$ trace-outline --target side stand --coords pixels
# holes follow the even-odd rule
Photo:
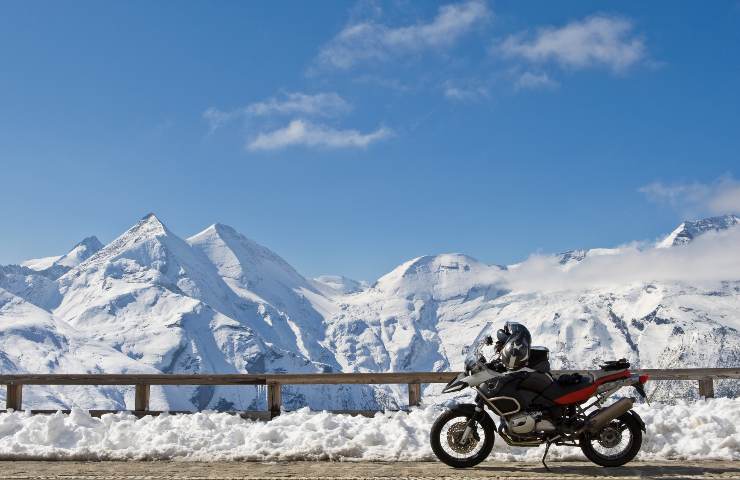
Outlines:
[[[549,449],[552,443],[548,441],[546,445],[546,448],[543,456],[541,460],[543,465],[548,472],[552,471],[551,470],[548,466],[545,461],[547,455],[549,451]]]

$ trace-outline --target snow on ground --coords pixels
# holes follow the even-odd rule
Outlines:
[[[71,414],[33,415],[25,413],[0,413],[0,459],[72,459],[85,460],[118,459],[237,460],[387,460],[405,461],[434,460],[428,438],[431,425],[439,412],[439,407],[428,407],[407,412],[378,413],[372,418],[309,411],[307,408],[284,414],[269,422],[246,420],[225,413],[205,412],[188,415],[164,415],[139,419],[128,413],[108,414],[99,419],[90,417],[84,410],[74,410]],[[711,459],[740,460],[740,399],[713,399],[672,405],[638,405],[637,409],[648,428],[639,459]],[[539,460],[544,449],[510,448],[498,437],[492,458],[499,460]],[[579,450],[575,448],[557,447],[551,450],[549,459],[584,460]]]

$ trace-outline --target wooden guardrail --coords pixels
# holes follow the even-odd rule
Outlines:
[[[459,372],[394,372],[390,373],[334,373],[278,374],[22,374],[0,375],[0,385],[6,385],[6,410],[22,410],[23,385],[108,385],[135,386],[135,403],[133,412],[140,416],[162,413],[149,409],[150,385],[219,385],[224,386],[265,385],[267,389],[267,412],[240,412],[247,416],[261,418],[278,416],[282,408],[281,385],[354,384],[408,384],[408,406],[419,406],[421,399],[421,384],[446,383],[456,376]],[[715,379],[740,379],[740,367],[734,368],[643,369],[631,371],[649,375],[652,380],[698,381],[700,395],[706,398],[714,397],[713,383]],[[555,370],[554,374],[571,373],[579,370]],[[112,412],[108,410],[90,410],[95,415]],[[48,413],[42,410],[31,410],[36,413]]]

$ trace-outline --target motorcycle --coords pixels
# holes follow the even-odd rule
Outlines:
[[[627,396],[605,407],[607,399],[624,387],[632,387],[645,399],[644,385],[649,376],[632,374],[629,370],[630,364],[624,359],[606,362],[597,370],[557,375],[550,371],[548,348],[531,346],[527,367],[509,372],[498,359],[488,362],[481,352],[484,347],[493,344],[492,338],[488,336],[477,341],[465,361],[465,371],[447,384],[442,393],[454,393],[471,387],[476,393],[474,404],[459,404],[443,412],[433,424],[430,437],[432,449],[439,460],[454,468],[469,468],[486,459],[493,449],[495,432],[510,446],[531,447],[547,445],[541,462],[549,470],[545,460],[551,445],[579,446],[589,460],[606,468],[624,465],[635,457],[641,446],[645,423],[633,409],[634,399]],[[500,418],[498,429],[486,409]]]

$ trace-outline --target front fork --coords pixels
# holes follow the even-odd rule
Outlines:
[[[460,439],[460,443],[464,445],[468,442],[469,438],[476,432],[476,428],[475,424],[481,419],[484,414],[483,400],[482,400],[479,395],[476,399],[476,406],[475,410],[473,414],[468,420],[466,427]]]

